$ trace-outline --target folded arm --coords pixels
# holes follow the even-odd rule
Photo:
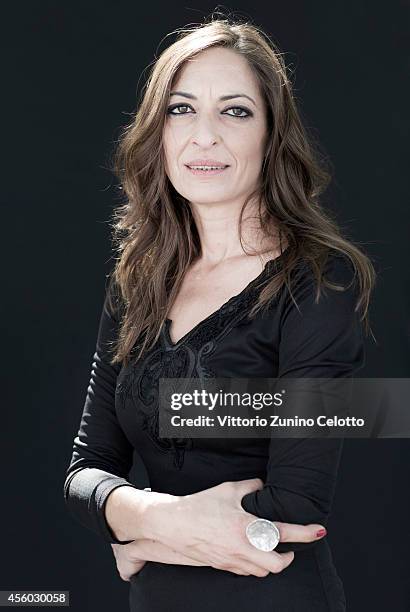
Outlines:
[[[64,490],[64,498],[69,511],[76,520],[102,537],[109,543],[125,544],[132,540],[121,541],[116,538],[106,519],[105,512],[105,504],[110,493],[119,486],[136,487],[127,480],[133,459],[133,448],[118,422],[115,412],[115,394],[116,382],[121,364],[110,365],[110,342],[114,340],[118,331],[118,317],[116,311],[111,308],[108,300],[112,287],[110,283],[104,302],[100,320],[95,353],[93,359],[90,379],[78,433],[74,440],[72,458],[65,475]]]
[[[292,291],[300,311],[288,297],[282,304],[278,378],[327,378],[350,377],[364,364],[364,348],[362,326],[355,308],[358,296],[356,284],[342,292],[327,288],[315,304],[316,287],[312,273],[308,272]],[[246,511],[260,517],[275,521],[303,524],[316,523],[327,526],[332,504],[343,443],[343,438],[272,438],[270,442],[269,457],[264,488],[243,496],[241,504]],[[331,256],[325,267],[326,277],[333,282],[346,286],[353,280],[352,268],[345,258]],[[307,543],[280,543],[276,549],[280,552],[303,550],[315,546],[317,542]]]

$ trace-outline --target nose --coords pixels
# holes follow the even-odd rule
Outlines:
[[[199,117],[199,115],[197,119],[194,123],[193,131],[191,139],[193,144],[196,144],[202,148],[206,148],[218,142],[220,138],[218,132],[216,124],[210,117],[205,116]]]

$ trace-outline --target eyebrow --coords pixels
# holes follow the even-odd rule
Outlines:
[[[240,97],[244,97],[250,99],[256,107],[256,102],[249,95],[242,93],[234,93],[236,94],[231,94],[225,95],[220,97],[219,100],[224,101],[222,100],[227,100]],[[191,99],[196,100],[197,100],[197,97],[192,94],[186,92],[178,91],[172,91],[171,93],[170,91],[170,96],[177,95]]]

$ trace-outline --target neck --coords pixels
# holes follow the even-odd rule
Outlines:
[[[225,202],[218,204],[190,204],[198,232],[201,244],[201,262],[205,265],[216,265],[228,259],[241,257],[247,253],[257,255],[279,250],[279,242],[276,235],[276,231],[273,231],[271,236],[266,236],[260,225],[257,202],[249,203],[244,212],[242,220],[242,243],[246,249],[245,253],[240,240],[238,224],[242,203]]]

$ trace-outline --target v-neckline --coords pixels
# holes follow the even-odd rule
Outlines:
[[[167,342],[173,350],[193,335],[200,328],[212,318],[228,307],[233,302],[239,298],[255,285],[264,275],[267,270],[273,262],[278,263],[283,258],[289,247],[287,247],[280,255],[272,259],[267,260],[261,272],[253,279],[238,293],[230,298],[214,311],[201,320],[180,338],[175,343],[171,337],[170,330],[173,320],[169,318],[165,318],[162,330],[165,336]]]

